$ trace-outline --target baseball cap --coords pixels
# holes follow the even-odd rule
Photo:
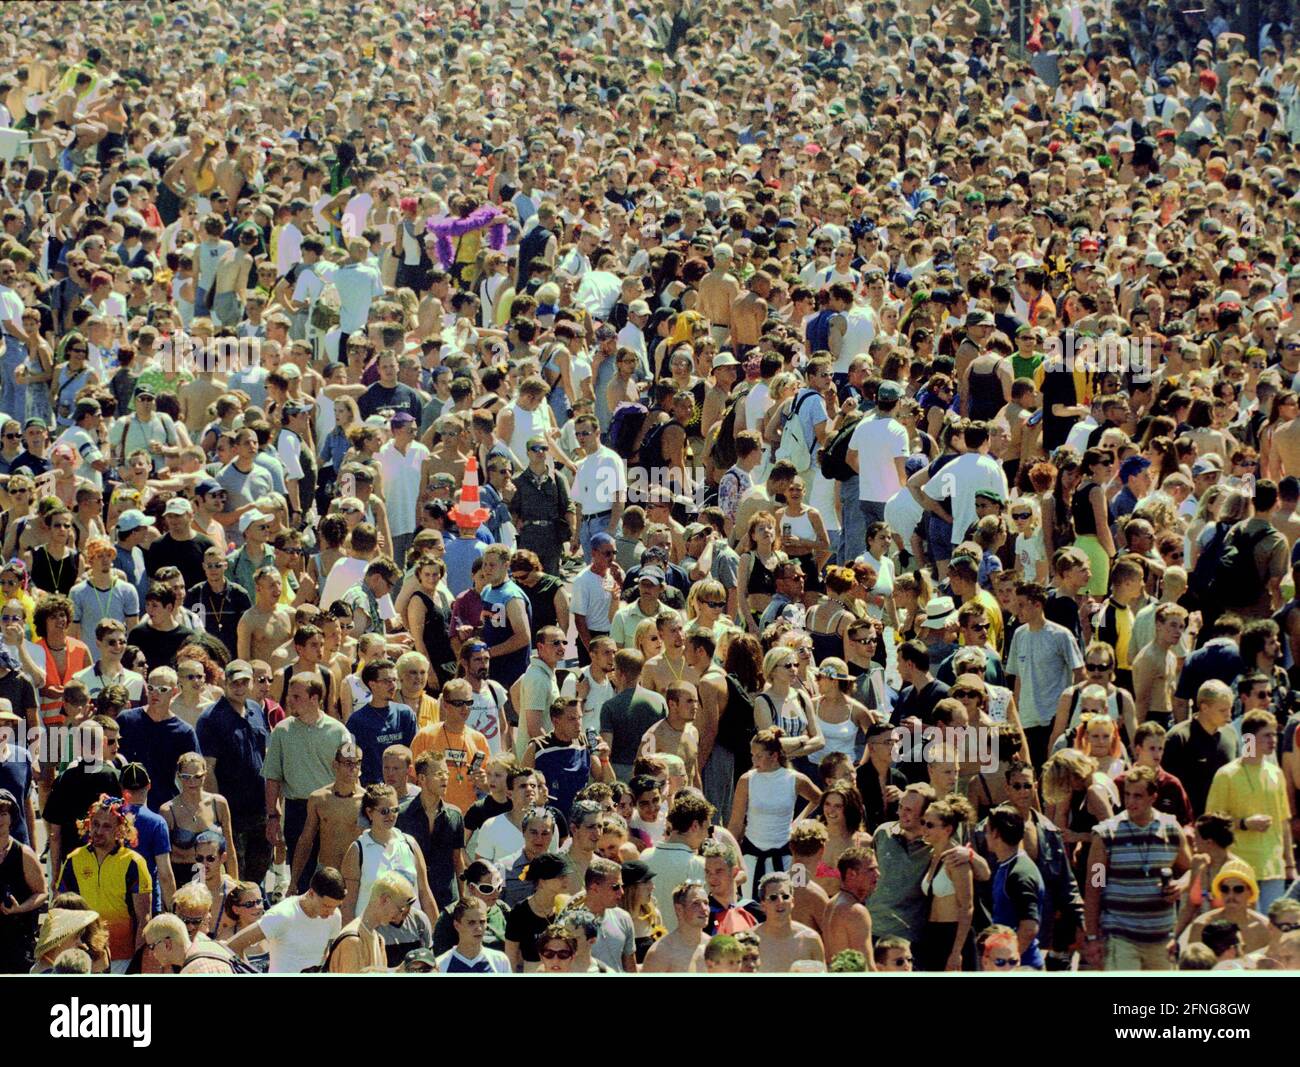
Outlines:
[[[285,404],[282,410],[283,417],[292,417],[298,415],[311,413],[311,406],[307,403],[300,401]]]
[[[399,411],[394,414],[390,420],[390,426],[394,428],[400,425],[416,423],[416,419],[407,411]]]
[[[651,310],[649,304],[643,299],[638,299],[632,301],[628,306],[628,313],[644,315],[651,315]]]
[[[976,326],[985,326],[994,325],[995,321],[993,315],[987,311],[980,309],[976,309],[968,312],[965,321],[965,326],[969,327]]]
[[[1121,465],[1118,472],[1122,481],[1126,481],[1131,477],[1140,473],[1151,466],[1151,461],[1140,455],[1129,456]]]
[[[118,517],[117,528],[119,533],[128,533],[144,526],[154,526],[156,520],[137,509],[128,509]]]
[[[688,541],[695,537],[707,534],[711,528],[708,524],[698,522],[687,524],[684,530],[684,540]]]
[[[239,523],[239,529],[241,533],[245,533],[252,524],[268,521],[271,517],[258,510],[254,509],[244,513],[240,518]]]
[[[173,497],[167,504],[164,511],[164,515],[183,515],[188,516],[193,514],[193,507],[190,501],[183,497]]]
[[[253,673],[251,664],[244,660],[236,659],[227,664],[225,671],[225,675],[227,679],[233,681],[243,677],[251,680]]]
[[[151,386],[142,384],[136,387],[133,395],[135,398],[146,397],[156,397],[155,389]]]
[[[660,585],[664,584],[665,578],[664,572],[661,568],[654,566],[648,566],[641,569],[638,576],[638,582],[648,580]]]
[[[146,768],[138,762],[133,762],[124,767],[120,773],[120,783],[124,788],[137,789],[148,787],[151,783],[150,777]]]
[[[220,483],[213,479],[205,479],[196,486],[196,494],[203,496],[209,495],[222,490]]]
[[[1219,474],[1222,469],[1207,456],[1199,458],[1193,465],[1191,473],[1195,476],[1199,476],[1212,473]]]
[[[897,382],[891,381],[883,381],[878,389],[877,396],[878,401],[890,402],[900,400],[903,395],[903,389]]]

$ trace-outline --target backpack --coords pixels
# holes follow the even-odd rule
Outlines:
[[[231,967],[233,974],[261,974],[264,973],[239,956],[219,945],[211,949],[203,949],[187,954],[186,965],[195,960],[216,960],[228,963]]]
[[[705,448],[705,454],[718,470],[724,471],[734,466],[737,458],[735,421],[737,408],[750,391],[749,387],[744,387],[730,397],[720,419],[708,432]]]
[[[728,673],[726,677],[727,685],[727,700],[719,720],[716,743],[733,754],[735,763],[734,777],[736,781],[752,766],[749,745],[756,731],[753,709],[753,700],[733,674]]]
[[[667,427],[675,423],[670,419],[655,424],[647,430],[637,450],[637,462],[644,467],[660,467],[665,466],[665,459],[663,455],[661,439]]]
[[[327,972],[333,955],[339,945],[348,938],[360,938],[359,932],[353,931],[341,931],[327,946],[321,961],[317,964],[306,968],[303,973],[318,973]]]
[[[1248,535],[1235,527],[1225,537],[1214,579],[1214,592],[1226,606],[1239,608],[1254,605],[1264,591],[1266,581],[1259,573],[1255,560],[1255,549],[1274,530],[1270,527]]]
[[[606,434],[606,445],[625,459],[631,459],[633,447],[648,415],[648,409],[643,405],[626,401],[619,404],[612,416]]]
[[[847,481],[857,475],[848,462],[849,444],[856,428],[864,416],[859,415],[848,420],[827,442],[819,456],[819,464],[822,475],[828,480]]]
[[[801,474],[812,467],[812,448],[815,444],[806,441],[803,426],[798,417],[799,411],[810,397],[818,395],[812,390],[808,390],[795,400],[788,414],[783,417],[783,428],[780,442],[775,452],[775,461],[786,460],[792,463]]]
[[[1189,589],[1203,606],[1209,601],[1224,548],[1224,543],[1231,524],[1225,523],[1217,523],[1211,540],[1203,547],[1189,578]]]

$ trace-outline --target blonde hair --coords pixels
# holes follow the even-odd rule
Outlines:
[[[1089,783],[1097,769],[1097,762],[1093,757],[1076,748],[1066,748],[1057,752],[1047,761],[1042,770],[1042,787],[1044,799],[1052,804],[1070,800],[1076,788],[1075,782],[1079,779]]]

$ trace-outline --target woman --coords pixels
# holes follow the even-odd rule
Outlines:
[[[36,851],[13,837],[13,830],[21,825],[24,814],[17,798],[8,790],[0,788],[0,974],[20,974],[29,972],[33,967],[38,915],[48,896],[44,870]]]
[[[545,931],[559,910],[558,896],[568,891],[569,862],[557,854],[546,852],[528,864],[523,873],[523,878],[533,886],[531,894],[508,912],[506,922],[504,950],[516,974],[525,971],[525,964],[538,964],[540,960],[537,944],[537,937]]]
[[[35,546],[31,551],[25,554],[33,588],[42,592],[67,596],[80,577],[81,557],[73,546],[73,519],[70,511],[60,508],[49,512],[45,520],[49,535],[48,544]]]
[[[875,584],[867,589],[866,608],[868,615],[886,625],[893,625],[896,621],[892,600],[895,584],[895,565],[888,552],[894,539],[892,529],[887,522],[879,521],[870,524],[866,530],[866,551],[857,559],[856,564],[866,563],[876,574]]]
[[[1195,513],[1188,524],[1184,537],[1184,556],[1186,568],[1190,576],[1198,561],[1202,546],[1202,536],[1208,530],[1213,530],[1222,505],[1229,492],[1229,487],[1222,483],[1216,483],[1208,488],[1198,500]]]
[[[440,683],[444,683],[454,676],[456,656],[452,648],[448,617],[436,601],[440,571],[435,561],[428,557],[421,557],[416,566],[416,576],[418,587],[407,602],[405,610],[406,631],[412,638],[414,650],[423,655],[437,674]]]
[[[1075,545],[1088,556],[1092,576],[1084,592],[1095,597],[1104,597],[1108,593],[1110,561],[1117,552],[1111,532],[1105,486],[1113,477],[1115,465],[1115,453],[1109,449],[1091,448],[1085,452],[1080,465],[1082,480],[1071,498],[1070,511],[1076,536]]]
[[[647,661],[661,654],[664,646],[663,641],[659,634],[656,619],[644,619],[638,624],[634,633],[633,645]]]
[[[171,859],[178,887],[192,881],[199,866],[196,854],[196,843],[200,834],[219,829],[227,842],[235,840],[228,802],[219,794],[206,791],[203,787],[207,777],[207,763],[199,753],[186,753],[178,759],[176,776],[179,793],[161,806],[159,812],[168,826],[172,848]],[[230,849],[226,853],[225,870],[233,878],[239,877],[236,850]]]
[[[973,823],[974,809],[964,797],[950,796],[930,804],[923,815],[921,837],[930,850],[931,858],[921,884],[922,892],[929,900],[928,919],[916,948],[916,970],[932,972],[971,970],[974,964],[973,947],[970,936],[974,912],[973,876],[969,864],[948,867],[944,858],[955,849],[965,847],[953,842],[959,831]]]
[[[1174,934],[1175,940],[1200,915],[1211,907],[1209,890],[1226,864],[1240,858],[1231,851],[1235,843],[1234,820],[1223,813],[1206,813],[1197,818],[1193,828],[1192,839],[1193,854],[1188,888],[1179,911],[1178,921]]]
[[[483,946],[503,952],[505,942],[506,912],[500,902],[504,884],[501,873],[494,865],[485,861],[477,860],[468,865],[464,872],[464,886],[466,899],[479,901],[486,909],[486,932],[483,939]],[[440,914],[434,927],[433,938],[433,952],[440,954],[454,947],[458,940],[451,913],[453,909],[447,909]]]
[[[35,964],[31,969],[32,974],[49,974],[61,954],[71,948],[83,949],[90,957],[92,962],[91,972],[95,974],[107,973],[110,969],[109,930],[99,914],[87,907],[85,901],[78,893],[59,893],[50,903],[50,909],[43,919],[34,950]]]
[[[336,482],[350,448],[349,431],[362,423],[356,401],[351,397],[339,397],[333,401],[333,408],[335,424],[324,438],[320,447],[321,473],[322,478],[331,482]]]
[[[85,388],[99,384],[98,375],[86,365],[89,355],[89,341],[81,334],[75,331],[63,337],[58,355],[60,361],[55,372],[50,392],[56,427],[60,432],[72,426],[72,417],[78,394]]]
[[[813,699],[798,683],[800,667],[798,654],[785,646],[777,646],[765,654],[762,672],[768,683],[754,700],[754,728],[760,732],[774,728],[780,730],[781,746],[785,758],[809,757],[826,746],[813,710]]]
[[[1040,516],[1038,500],[1030,495],[1012,502],[1009,513],[1017,537],[1013,548],[1016,564],[1016,571],[1021,580],[1049,585],[1050,562],[1045,547],[1045,535]]]
[[[209,936],[216,937],[226,914],[229,896],[236,891],[240,882],[223,867],[232,852],[228,847],[228,840],[220,831],[208,830],[197,835],[194,851],[198,872],[193,881],[201,881],[211,893],[213,904],[210,920]]]
[[[540,963],[539,972],[548,974],[561,973],[571,973],[574,969],[574,960],[577,954],[577,940],[564,926],[550,925],[536,938],[536,948]]]
[[[439,910],[430,890],[423,852],[415,839],[395,827],[400,809],[396,789],[384,783],[367,786],[361,805],[362,819],[370,824],[348,847],[343,859],[341,871],[347,891],[342,909],[345,925],[365,911],[376,876],[383,871],[394,870],[416,887],[419,902],[416,907],[432,922],[436,919]]]
[[[16,553],[16,547],[24,530],[33,520],[35,497],[34,483],[32,479],[22,474],[15,474],[10,476],[5,488],[8,505],[0,519],[0,527],[3,531],[3,557],[11,560]]]
[[[807,776],[789,768],[785,742],[793,739],[785,737],[780,727],[761,728],[750,745],[752,769],[743,774],[737,784],[728,829],[739,842],[749,885],[757,886],[763,875],[772,871],[788,871],[790,862],[789,839],[798,796],[813,805],[821,798],[821,791]]]
[[[29,347],[27,361],[15,369],[15,380],[19,386],[26,386],[25,413],[15,412],[15,417],[21,415],[20,422],[36,418],[42,419],[48,426],[52,421],[51,398],[51,383],[54,378],[54,352],[40,332],[41,312],[35,308],[26,308],[23,313],[23,329],[36,338],[36,345]]]
[[[233,886],[226,897],[217,940],[223,941],[228,940],[239,932],[260,921],[265,911],[265,904],[261,888],[254,882],[242,881]],[[266,973],[269,968],[269,947],[265,941],[259,941],[243,951],[242,958],[259,973]]]
[[[1072,449],[1057,449],[1050,463],[1039,463],[1030,468],[1030,480],[1039,500],[1045,555],[1050,562],[1058,549],[1074,544],[1076,535],[1069,502],[1082,476],[1079,457]]]
[[[1047,805],[1047,814],[1057,826],[1062,828],[1062,839],[1073,856],[1077,876],[1086,873],[1082,869],[1092,837],[1092,831],[1097,824],[1112,817],[1120,807],[1118,791],[1113,781],[1098,771],[1096,760],[1077,749],[1066,748],[1057,752],[1049,758],[1043,769],[1043,798]]]
[[[811,817],[826,824],[828,836],[824,854],[817,867],[814,879],[832,899],[840,890],[840,877],[837,864],[840,857],[848,848],[870,845],[871,834],[865,829],[865,815],[862,800],[854,786],[849,781],[836,781],[827,788]]]
[[[848,567],[833,566],[827,569],[825,579],[825,594],[808,613],[806,623],[816,662],[821,664],[829,657],[843,657],[846,653],[846,636],[850,627],[857,618],[846,599],[856,584],[854,572]]]
[[[716,578],[705,578],[693,583],[686,604],[688,623],[684,633],[688,637],[695,633],[707,633],[713,638],[716,647],[720,647],[724,634],[737,632],[737,627],[727,612],[730,592]]]
[[[682,345],[673,350],[669,360],[670,377],[669,381],[677,393],[685,392],[693,397],[692,412],[685,425],[688,438],[695,439],[702,439],[701,416],[708,383],[695,374],[695,355],[690,345]]]
[[[33,620],[36,643],[44,658],[33,654],[32,659],[38,663],[43,662],[45,671],[38,693],[41,724],[46,727],[61,725],[64,719],[63,698],[64,688],[73,676],[91,665],[90,653],[86,644],[68,634],[74,610],[70,600],[61,595],[47,595],[40,598],[36,605]]]
[[[635,950],[638,964],[643,962],[651,946],[667,932],[660,912],[654,897],[654,875],[646,865],[638,860],[622,862],[622,875],[624,890],[621,906],[633,919]]]
[[[1283,474],[1281,458],[1276,449],[1273,442],[1274,433],[1282,424],[1290,422],[1300,416],[1300,400],[1295,392],[1288,389],[1280,391],[1274,396],[1267,421],[1260,431],[1259,462],[1262,476],[1279,481]]]
[[[1121,739],[1117,723],[1103,712],[1095,714],[1083,714],[1072,740],[1073,747],[1085,752],[1096,761],[1100,772],[1113,779],[1124,773],[1129,764]]]
[[[1114,685],[1116,658],[1114,650],[1108,643],[1095,641],[1088,645],[1084,655],[1085,680],[1066,689],[1059,698],[1052,730],[1052,739],[1054,746],[1062,736],[1071,736],[1080,723],[1085,712],[1095,714],[1103,712],[1116,721],[1122,722],[1130,742],[1137,726],[1135,705],[1131,693]]]
[[[780,565],[789,557],[777,548],[777,518],[771,511],[760,511],[751,517],[739,540],[740,559],[737,580],[738,602],[741,619],[746,631],[757,636],[759,632],[758,620],[776,592],[775,577]]]
[[[203,664],[191,658],[177,662],[178,693],[174,696],[171,706],[172,713],[191,726],[195,726],[200,714],[223,696],[221,688],[209,684],[210,679]]]
[[[821,661],[816,674],[817,695],[814,705],[818,731],[825,740],[825,746],[808,757],[813,767],[819,767],[828,755],[834,752],[844,753],[852,763],[856,760],[857,739],[875,720],[866,706],[850,696],[853,685],[853,679],[844,660],[837,657],[827,657]]]
[[[893,600],[896,618],[896,638],[900,642],[922,637],[922,624],[924,620],[924,605],[933,597],[929,579],[923,569],[914,572],[898,575],[895,581]]]

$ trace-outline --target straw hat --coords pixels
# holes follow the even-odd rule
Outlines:
[[[99,919],[99,914],[91,910],[78,910],[55,908],[48,912],[42,924],[35,950],[36,957],[40,958],[51,949],[68,939],[81,933]]]

